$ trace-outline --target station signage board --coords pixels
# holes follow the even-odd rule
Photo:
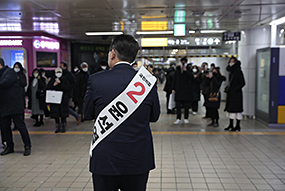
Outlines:
[[[142,38],[141,41],[141,46],[144,47],[167,47],[168,45],[168,38]]]
[[[223,33],[223,41],[240,41],[241,39],[241,32],[227,32]]]

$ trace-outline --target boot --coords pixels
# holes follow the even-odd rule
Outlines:
[[[61,129],[61,133],[65,133],[67,131],[65,129],[66,123],[62,123]]]
[[[7,146],[3,152],[1,152],[1,156],[6,155],[10,153],[13,153],[14,151],[13,147],[11,147]]]
[[[25,156],[29,156],[31,153],[31,147],[27,146],[26,145],[25,150],[23,154]]]
[[[227,131],[230,130],[234,128],[233,125],[233,119],[230,119],[230,123],[228,127],[223,130]]]
[[[237,120],[237,122],[235,128],[234,127],[231,131],[233,132],[242,130],[241,129],[240,124],[240,120]]]
[[[57,133],[61,132],[60,125],[61,124],[56,124],[56,128],[55,133]]]

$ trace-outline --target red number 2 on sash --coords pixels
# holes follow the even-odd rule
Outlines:
[[[138,95],[140,96],[144,94],[145,92],[145,88],[143,84],[139,82],[137,82],[133,85],[136,87],[140,86],[142,88],[141,91],[137,92],[139,91],[130,91],[126,93],[136,105],[137,101],[138,102],[136,98],[135,99],[133,95]]]

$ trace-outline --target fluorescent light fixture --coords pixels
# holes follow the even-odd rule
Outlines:
[[[190,34],[194,34],[196,32],[194,30],[190,30],[189,32]]]
[[[204,33],[223,33],[227,31],[225,30],[202,30],[199,32]]]
[[[120,35],[124,33],[122,32],[87,32],[85,34],[88,36],[105,35]]]
[[[283,18],[280,18],[271,22],[270,21],[270,25],[278,25],[284,23],[285,23],[285,17],[281,17]]]
[[[139,35],[144,34],[172,34],[175,32],[171,31],[154,31],[150,32],[152,31],[147,32],[146,30],[146,32],[142,31],[139,31],[135,33]]]

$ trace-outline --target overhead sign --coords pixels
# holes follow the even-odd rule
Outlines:
[[[142,21],[141,24],[141,30],[154,30],[152,31],[161,30],[167,30],[167,23],[169,22],[165,21]]]
[[[185,36],[186,34],[186,28],[185,24],[174,24],[174,36]]]
[[[185,22],[186,11],[181,10],[177,10],[176,12],[175,10],[174,18],[174,22],[179,23]]]
[[[240,41],[241,39],[241,32],[227,32],[223,33],[223,41]]]
[[[42,48],[43,49],[47,48],[48,49],[54,50],[58,50],[60,46],[59,42],[46,41],[36,40],[35,40],[33,44],[36,49]]]
[[[220,37],[200,37],[194,38],[196,37],[192,37],[188,38],[176,38],[178,39],[173,38],[169,38],[168,41],[168,46],[218,46],[222,45],[222,38]]]
[[[0,46],[22,46],[22,44],[23,40],[0,40]]]
[[[141,41],[141,46],[144,47],[164,47],[168,46],[168,38],[142,38]]]

